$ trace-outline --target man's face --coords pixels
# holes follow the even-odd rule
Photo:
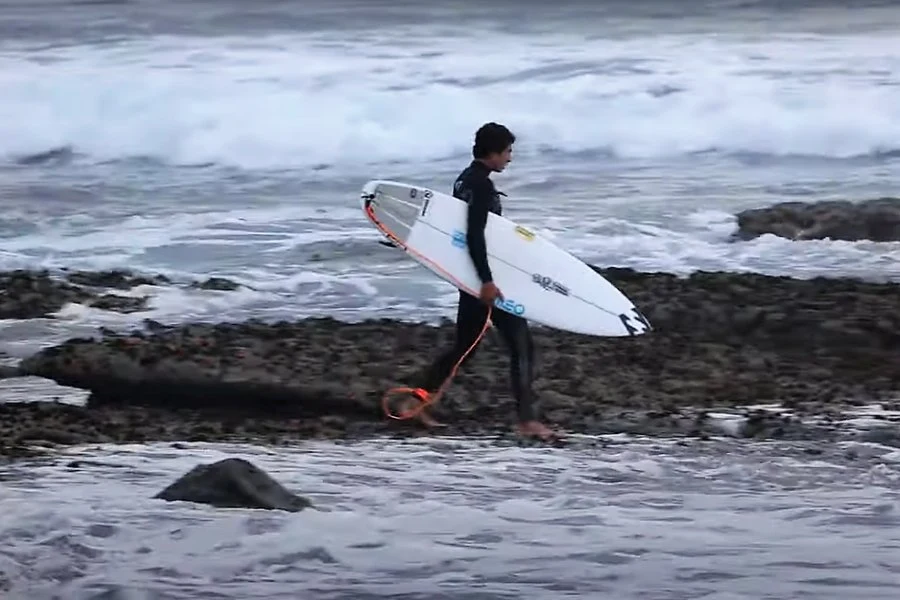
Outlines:
[[[503,152],[494,154],[490,158],[491,163],[490,165],[493,170],[499,172],[503,171],[511,160],[512,156],[512,146],[508,146]]]

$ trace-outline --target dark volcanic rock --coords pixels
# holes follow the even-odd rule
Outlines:
[[[196,282],[192,284],[192,287],[196,287],[202,289],[224,291],[232,291],[237,289],[241,286],[237,283],[228,279],[219,277],[213,277],[201,282]]]
[[[64,268],[60,274],[51,274],[48,270],[38,271],[18,270],[10,272],[0,273],[0,319],[24,319],[46,317],[62,308],[69,303],[77,303],[103,310],[125,313],[138,312],[146,309],[148,296],[131,297],[105,292],[110,289],[128,290],[140,285],[172,285],[173,281],[162,275],[146,276],[138,275],[126,270],[94,271],[69,271]],[[189,287],[211,290],[229,291],[238,289],[240,285],[228,279],[214,277],[202,282],[192,282]]]
[[[171,284],[170,280],[162,275],[156,275],[152,277],[141,276],[125,270],[95,271],[76,271],[68,274],[67,279],[72,283],[84,286],[104,288],[130,289],[139,285],[154,285]]]
[[[53,277],[46,271],[35,272],[18,270],[0,274],[0,319],[23,319],[43,317],[59,310],[69,303],[78,303],[106,310],[121,312],[131,312],[144,309],[147,297],[136,298],[119,296],[114,294],[103,294]]]
[[[171,501],[184,501],[207,504],[222,508],[254,508],[284,510],[296,513],[313,505],[309,500],[291,493],[260,469],[248,461],[237,458],[229,458],[210,464],[198,465],[155,496],[155,498]]]
[[[337,416],[326,416],[309,419],[297,419],[255,414],[252,408],[243,411],[222,409],[206,411],[193,409],[122,405],[82,406],[56,402],[0,403],[0,456],[15,457],[28,456],[36,453],[35,445],[60,445],[102,443],[130,443],[152,441],[236,442],[243,441],[279,445],[294,443],[299,439],[351,439],[367,437],[386,429],[383,423],[372,421],[357,421]]]
[[[120,296],[113,294],[105,294],[90,301],[90,306],[98,309],[124,313],[138,312],[146,309],[147,297],[130,297]]]
[[[900,391],[900,284],[877,284],[845,279],[798,280],[749,274],[697,273],[688,278],[618,269],[600,270],[634,301],[655,327],[651,334],[633,338],[596,338],[540,328],[534,329],[538,358],[535,387],[549,420],[568,429],[593,433],[610,432],[705,434],[715,430],[691,415],[697,410],[781,401],[800,413],[819,413],[849,402],[883,400]],[[293,323],[192,324],[173,328],[148,322],[148,330],[123,334],[107,333],[99,340],[72,340],[22,361],[21,371],[92,391],[88,410],[126,411],[141,405],[156,410],[194,409],[207,411],[206,427],[215,427],[224,411],[240,410],[269,423],[299,419],[308,432],[382,431],[398,423],[384,420],[379,401],[389,387],[416,384],[416,375],[453,336],[452,322],[439,327],[379,319],[351,325],[330,319],[311,319]],[[508,360],[501,345],[489,341],[459,374],[435,410],[435,416],[450,423],[452,433],[507,430],[514,413],[508,385]],[[778,437],[797,434],[796,423],[781,422],[778,417],[755,416],[745,435]]]
[[[881,242],[900,240],[900,199],[887,197],[855,203],[847,201],[825,201],[812,203],[794,202],[780,203],[769,207],[742,211],[737,215],[738,227],[735,237],[741,240],[748,240],[764,234],[772,234],[794,240],[826,239],[855,241],[866,240]]]

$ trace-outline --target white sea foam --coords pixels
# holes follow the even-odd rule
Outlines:
[[[0,56],[0,155],[27,155],[69,145],[99,161],[141,155],[184,165],[213,162],[252,168],[309,167],[328,163],[346,169],[390,161],[419,162],[468,152],[473,128],[489,118],[503,120],[520,134],[523,155],[540,147],[567,152],[608,151],[623,157],[669,157],[708,150],[845,157],[900,149],[900,110],[895,93],[900,65],[892,34],[827,35],[775,34],[764,38],[665,34],[623,39],[586,39],[566,34],[544,35],[539,46],[522,36],[491,34],[492,53],[482,53],[480,44],[464,45],[458,36],[410,37],[395,33],[389,38],[361,34],[342,42],[309,35],[254,35],[254,39],[161,37],[25,54],[9,46]]]
[[[0,255],[0,269],[58,267],[89,269],[125,268],[172,277],[176,285],[141,286],[124,294],[149,296],[147,311],[123,315],[69,304],[42,325],[44,333],[38,336],[31,325],[26,341],[14,342],[17,323],[3,324],[5,345],[26,344],[29,351],[47,341],[90,332],[100,325],[115,328],[138,326],[145,317],[168,323],[196,320],[293,319],[326,314],[349,320],[376,316],[428,320],[453,316],[456,291],[398,251],[377,244],[378,232],[346,214],[315,223],[302,218],[287,219],[286,212],[308,213],[294,206],[187,215],[175,214],[74,226],[62,223],[4,241],[8,251]],[[541,232],[586,261],[601,266],[621,266],[686,275],[696,270],[750,272],[809,277],[822,275],[864,277],[876,280],[900,280],[900,243],[808,241],[801,244],[772,236],[735,244],[725,241],[733,226],[733,216],[708,209],[667,221],[667,227],[613,216],[584,219],[581,211],[560,203],[553,218],[541,216],[540,203],[527,199],[516,205],[516,218]],[[233,292],[187,288],[188,282],[212,276],[227,277],[242,286]]]

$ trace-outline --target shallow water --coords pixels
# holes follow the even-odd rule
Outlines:
[[[17,508],[0,518],[4,571],[16,582],[8,598],[150,598],[554,598],[571,597],[748,599],[773,598],[896,598],[900,575],[896,558],[900,549],[900,453],[895,449],[857,443],[811,455],[801,447],[776,444],[739,445],[725,440],[683,445],[612,438],[604,444],[585,438],[577,449],[536,449],[500,446],[475,440],[304,444],[293,451],[187,444],[178,449],[163,445],[74,450],[42,466],[21,465],[4,474],[3,505]],[[317,509],[294,514],[212,508],[153,500],[151,496],[199,462],[207,462],[239,455],[264,468],[285,486],[312,499]],[[75,457],[94,461],[76,470],[64,466]]]

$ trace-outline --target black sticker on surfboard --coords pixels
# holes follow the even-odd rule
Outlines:
[[[551,278],[535,272],[532,276],[532,281],[546,290],[552,291],[565,296],[569,296],[569,289],[565,286]]]
[[[625,313],[621,313],[619,317],[629,334],[633,336],[652,330],[652,327],[647,319],[634,307],[630,310],[631,314]],[[644,326],[642,328],[638,329],[633,321]]]

